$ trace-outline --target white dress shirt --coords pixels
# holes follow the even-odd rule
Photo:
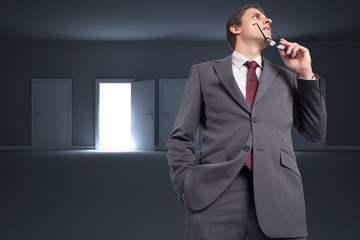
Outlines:
[[[234,77],[240,89],[244,96],[245,99],[246,97],[246,90],[247,76],[248,68],[243,64],[248,61],[250,60],[245,57],[245,56],[235,51],[234,51],[232,55],[232,68]],[[258,79],[260,79],[262,68],[262,60],[261,56],[256,57],[253,61],[256,61],[259,67],[256,68],[256,74]]]

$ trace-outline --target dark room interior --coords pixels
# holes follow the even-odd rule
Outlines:
[[[166,154],[166,133],[163,128],[167,123],[163,109],[162,80],[174,81],[187,79],[191,66],[196,63],[223,58],[231,54],[226,38],[224,26],[228,18],[236,9],[250,2],[242,1],[170,1],[158,0],[147,2],[105,0],[81,1],[15,1],[5,0],[0,3],[0,100],[4,109],[0,122],[0,239],[9,240],[27,239],[46,240],[74,239],[175,240],[184,239],[185,209],[178,202],[171,184]],[[328,116],[326,141],[319,145],[307,144],[294,133],[294,147],[304,186],[308,220],[309,240],[357,239],[360,219],[360,183],[356,178],[360,163],[360,112],[355,105],[360,102],[359,83],[356,73],[360,51],[360,27],[355,0],[347,0],[335,2],[319,1],[272,1],[258,0],[268,16],[273,20],[272,28],[283,37],[306,46],[311,52],[314,72],[326,79],[324,87]],[[100,79],[130,79],[135,83],[153,80],[154,86],[153,95],[154,107],[151,111],[153,131],[151,149],[138,149],[126,151],[101,151],[97,149],[98,132],[98,99],[96,82]],[[34,79],[71,79],[68,148],[37,148],[34,142],[34,122],[37,114],[34,108]],[[262,52],[264,57],[280,65],[282,61],[275,48],[269,47]]]

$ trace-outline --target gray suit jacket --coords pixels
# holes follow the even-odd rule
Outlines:
[[[232,72],[232,60],[230,56],[220,60],[198,64],[193,66],[175,123],[174,128],[168,141],[168,159],[171,177],[175,191],[180,199],[183,193],[187,207],[195,211],[203,210],[218,198],[235,178],[244,164],[247,156],[253,147],[253,172],[254,190],[256,209],[260,226],[265,234],[274,238],[307,237],[305,210],[302,182],[292,145],[291,130],[293,125],[307,139],[313,142],[320,142],[325,138],[326,130],[326,109],[321,90],[321,79],[312,81],[298,79],[294,73],[285,68],[273,64],[263,58],[263,68],[252,110],[251,110],[237,85]],[[199,124],[203,131],[202,157],[197,163],[194,148],[194,135]]]

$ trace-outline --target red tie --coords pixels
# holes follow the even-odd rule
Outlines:
[[[250,108],[252,108],[257,89],[258,83],[258,79],[255,71],[258,66],[258,64],[254,61],[249,61],[244,64],[248,69],[247,77],[246,92],[246,99]],[[252,170],[253,162],[253,153],[252,148],[247,158],[245,164],[250,170]]]

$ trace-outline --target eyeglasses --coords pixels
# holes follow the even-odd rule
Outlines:
[[[275,32],[272,32],[272,34],[274,33],[276,35],[274,39],[273,36],[270,38],[265,36],[265,35],[258,24],[259,23],[254,23],[251,25],[256,25],[263,37],[265,41],[265,42],[271,46],[275,46],[279,49],[285,49],[285,46],[278,44],[281,38],[279,34]]]
[[[280,40],[282,37],[276,32],[272,31],[272,35],[270,40],[270,38],[267,38],[271,41],[269,41],[269,45],[274,46],[275,46],[279,49],[285,49],[285,46],[280,44],[279,45]]]

